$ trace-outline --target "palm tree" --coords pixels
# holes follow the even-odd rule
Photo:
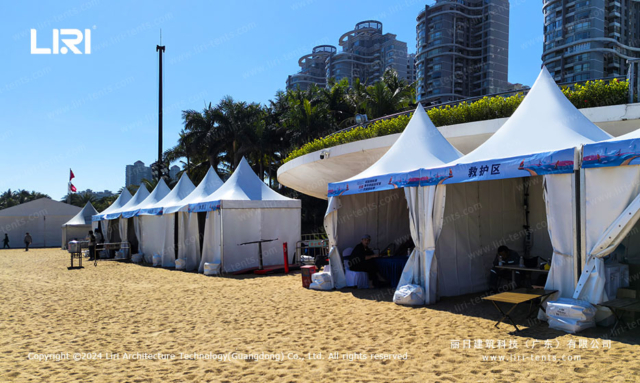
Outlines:
[[[382,80],[368,87],[362,93],[362,88],[358,89],[358,96],[362,107],[366,112],[369,118],[376,118],[395,113],[407,109],[410,105],[415,104],[415,93],[412,84],[408,84],[403,80],[398,78],[397,71],[390,69],[383,74]]]

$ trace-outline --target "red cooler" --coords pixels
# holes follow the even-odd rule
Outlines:
[[[310,285],[312,281],[311,278],[312,274],[316,273],[317,270],[315,265],[308,265],[307,266],[303,266],[301,267],[302,275],[302,283],[304,288],[309,288]]]

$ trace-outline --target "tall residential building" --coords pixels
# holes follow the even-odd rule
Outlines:
[[[371,20],[358,23],[353,30],[345,33],[339,38],[339,45],[342,49],[339,53],[334,46],[326,45],[315,47],[312,53],[303,57],[298,61],[302,71],[294,75],[289,76],[287,80],[287,89],[307,89],[311,83],[321,86],[326,86],[329,79],[333,78],[338,81],[346,77],[351,85],[355,79],[359,79],[361,83],[369,85],[379,80],[386,69],[393,69],[397,71],[399,78],[411,81],[412,72],[408,66],[410,61],[407,52],[407,44],[396,39],[396,35],[389,33],[383,34],[382,22]]]
[[[132,165],[126,165],[126,179],[125,186],[135,185],[137,186],[141,184],[143,179],[152,180],[152,175],[150,167],[145,166],[142,161],[137,161]]]
[[[542,58],[544,64],[557,82],[561,83],[582,81],[601,78],[607,78],[626,75],[628,70],[627,59],[640,59],[640,2],[633,0],[543,0],[544,24],[544,46]]]
[[[169,170],[169,175],[172,180],[177,180],[178,178],[178,173],[180,172],[180,168],[178,166],[174,165]]]
[[[425,10],[421,11],[417,17],[416,92],[418,100],[428,103],[440,103],[501,92],[509,89],[508,76],[509,4],[508,0],[436,0],[435,4],[425,6]]]
[[[299,59],[298,63],[301,68],[299,73],[289,76],[287,80],[287,89],[291,89],[298,88],[302,90],[307,90],[312,83],[320,87],[326,87],[327,83],[326,78],[325,62],[327,58],[335,54],[337,51],[335,46],[327,45],[321,45],[313,48],[312,53],[304,56]]]

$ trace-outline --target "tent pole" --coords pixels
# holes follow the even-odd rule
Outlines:
[[[583,167],[580,170],[580,213],[580,261],[579,265],[578,276],[580,276],[586,265],[587,250],[586,239],[586,176],[585,178],[586,171]]]

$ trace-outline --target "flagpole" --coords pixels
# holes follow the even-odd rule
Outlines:
[[[67,192],[67,204],[70,204],[70,184],[69,186],[70,181],[69,179],[69,182],[67,186],[68,191]],[[70,168],[70,175],[72,170]]]

